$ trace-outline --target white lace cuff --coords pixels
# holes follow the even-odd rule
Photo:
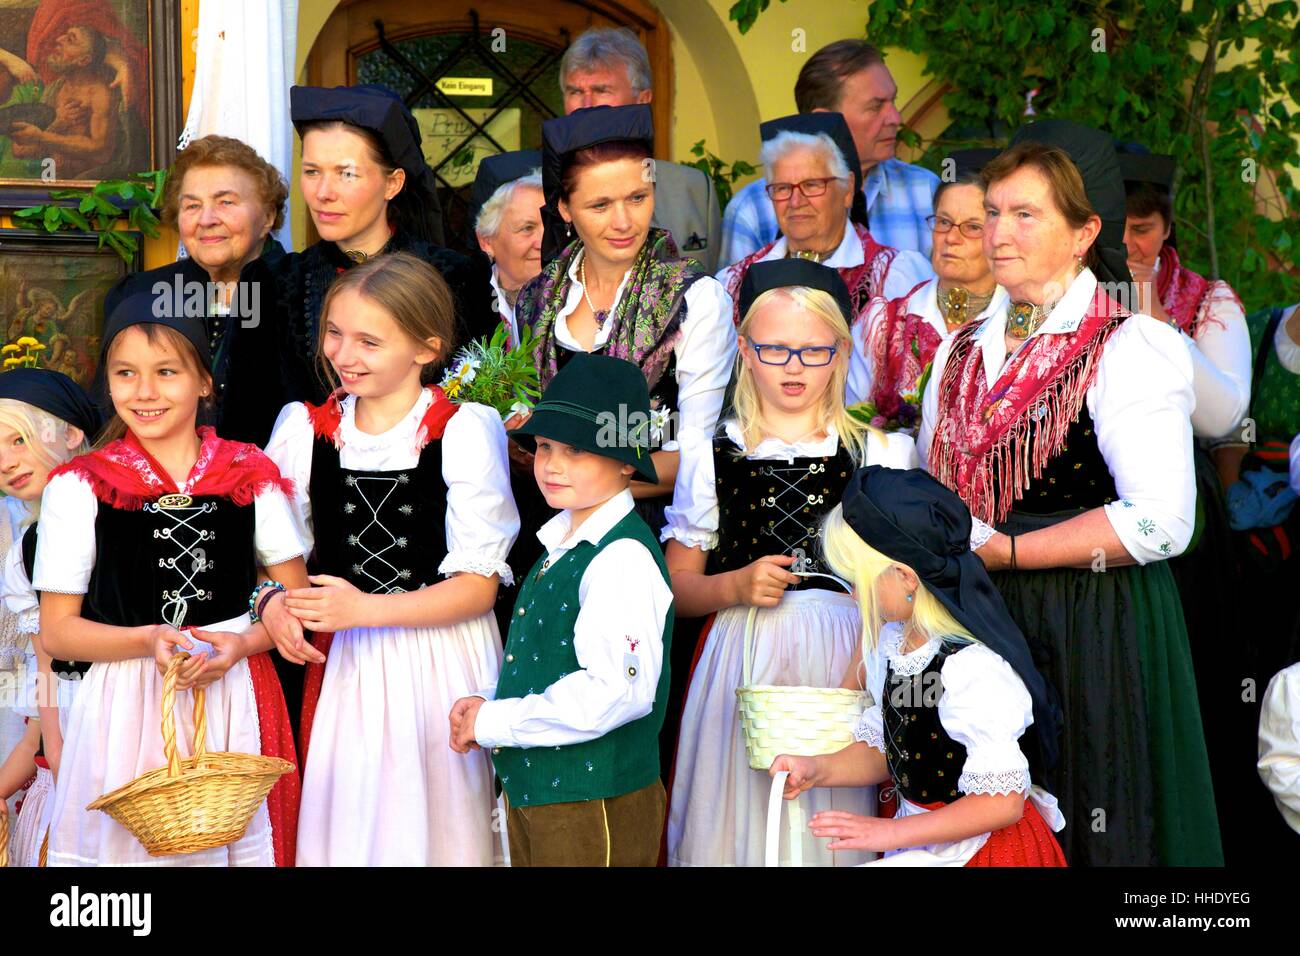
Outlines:
[[[974,773],[963,772],[958,779],[957,789],[966,795],[983,794],[1006,795],[1012,793],[1024,793],[1030,789],[1031,783],[1029,771],[1016,770],[980,772]]]
[[[19,633],[27,635],[39,634],[39,623],[40,617],[39,608],[38,608],[25,609],[17,615],[17,628]]]
[[[479,553],[459,551],[450,553],[444,558],[437,571],[447,577],[459,572],[466,572],[488,577],[498,575],[502,586],[511,586],[514,582],[513,572],[504,560],[495,559]]]
[[[997,533],[995,528],[972,515],[972,528],[970,538],[970,547],[973,552],[986,544],[993,535]]]
[[[854,739],[858,742],[864,742],[885,754],[885,742],[882,728],[877,721],[867,718],[870,711],[866,711],[860,719],[854,730]]]
[[[703,532],[690,529],[669,526],[662,529],[660,541],[676,540],[688,547],[698,548],[703,551],[714,550],[717,546],[719,538],[718,533]]]

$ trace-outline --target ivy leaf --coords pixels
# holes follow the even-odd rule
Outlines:
[[[58,230],[61,222],[60,209],[57,205],[49,205],[44,210],[43,218],[44,226],[47,231],[52,233]]]

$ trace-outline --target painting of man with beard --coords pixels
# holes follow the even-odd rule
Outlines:
[[[123,0],[0,0],[0,179],[35,179],[64,182],[123,178],[151,167],[150,74],[150,4]]]

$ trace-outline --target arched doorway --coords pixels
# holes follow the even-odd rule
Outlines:
[[[420,123],[426,158],[437,173],[448,244],[463,249],[468,242],[468,194],[481,158],[501,151],[541,147],[541,122],[563,112],[558,82],[559,61],[573,37],[594,26],[626,26],[638,35],[649,54],[653,82],[657,156],[668,158],[672,111],[672,72],[669,28],[648,0],[618,0],[548,3],[542,8],[505,0],[434,0],[414,5],[410,0],[343,0],[331,13],[307,57],[304,69],[307,84],[325,86],[380,82],[401,93]],[[308,243],[316,240],[314,225],[306,222]]]

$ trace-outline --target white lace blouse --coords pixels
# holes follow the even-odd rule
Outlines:
[[[449,419],[442,440],[442,475],[447,487],[446,535],[447,553],[438,570],[443,575],[465,572],[489,576],[497,574],[504,585],[513,584],[513,575],[505,559],[521,525],[510,487],[506,437],[499,414],[492,408],[467,402]],[[396,425],[379,435],[360,431],[355,422],[355,398],[347,395],[341,402],[339,466],[358,471],[381,471],[414,468],[420,459],[416,434],[434,396],[425,388],[408,413]],[[300,535],[309,552],[314,543],[311,503],[309,493],[314,435],[306,405],[293,402],[282,409],[265,452],[295,485],[294,509]]]
[[[939,719],[945,731],[968,752],[956,789],[965,794],[1003,794],[1028,792],[1031,784],[1028,762],[1017,741],[1033,721],[1032,700],[1022,680],[1005,660],[981,644],[970,644],[949,655],[942,665],[943,693],[938,702]],[[885,739],[880,701],[884,698],[887,665],[892,665],[895,675],[908,676],[919,674],[931,663],[942,645],[938,637],[909,653],[902,652],[903,628],[896,622],[883,626],[878,645],[866,662],[867,685],[875,702],[862,713],[854,736],[884,753]]]

